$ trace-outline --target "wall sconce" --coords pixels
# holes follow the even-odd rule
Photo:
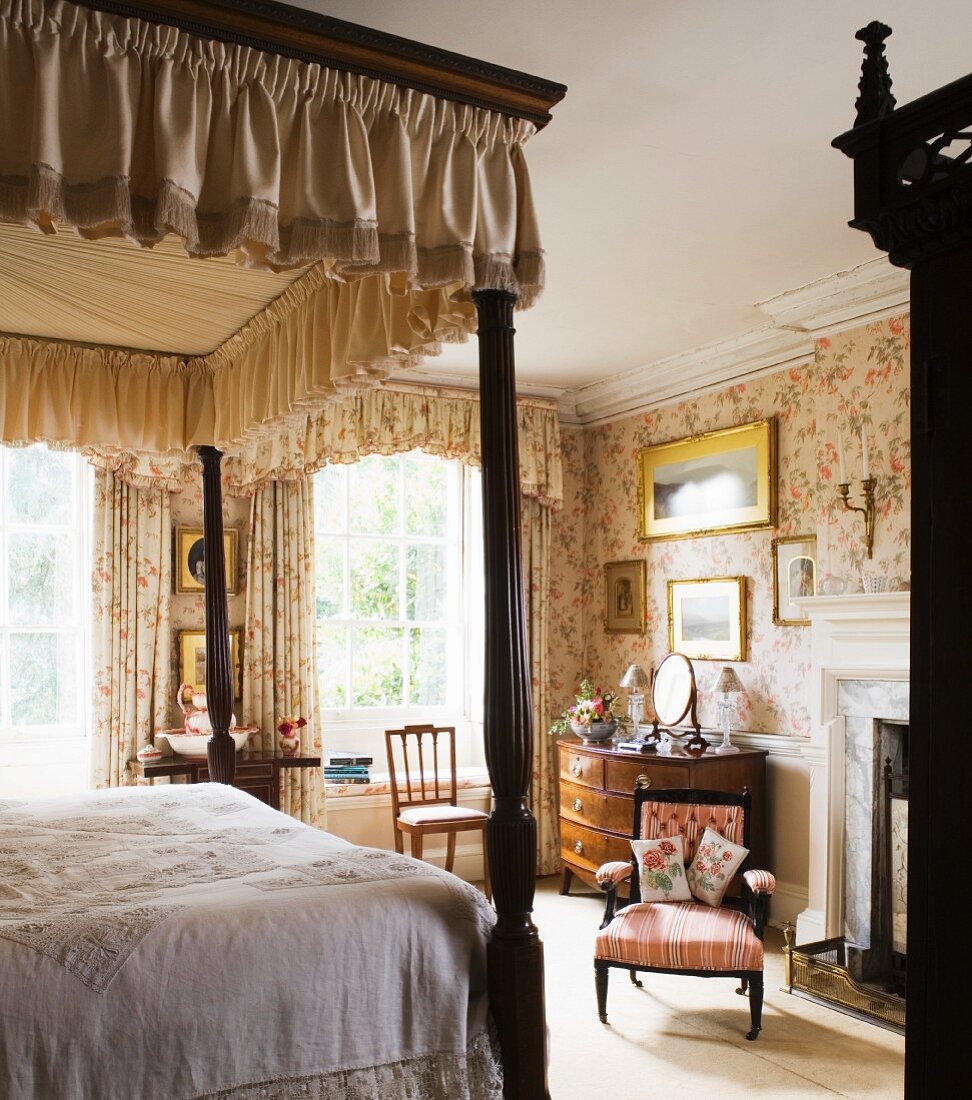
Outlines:
[[[838,443],[839,481],[837,489],[845,511],[862,513],[864,520],[866,553],[868,559],[872,559],[875,522],[875,491],[876,479],[870,476],[866,426],[862,425],[861,435],[862,447],[862,471],[861,486],[863,497],[863,506],[850,504],[850,483],[846,473],[842,434],[838,431]]]

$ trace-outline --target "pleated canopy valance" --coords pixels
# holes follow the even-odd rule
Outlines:
[[[172,27],[95,11],[60,0],[0,0],[0,220],[37,226],[48,233],[60,222],[92,237],[119,233],[147,246],[174,232],[193,256],[239,253],[243,263],[285,268],[323,260],[334,275],[349,278],[376,271],[404,273],[411,287],[474,287],[512,290],[528,305],[543,286],[542,254],[522,146],[535,130],[534,123],[443,99],[383,81],[234,44],[198,38]]]

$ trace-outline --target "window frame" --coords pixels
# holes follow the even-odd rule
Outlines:
[[[345,681],[349,701],[342,707],[330,707],[321,702],[321,717],[326,726],[349,733],[367,732],[422,721],[468,727],[481,720],[481,701],[477,709],[472,696],[482,681],[482,671],[476,667],[483,662],[482,625],[482,608],[477,616],[470,604],[475,598],[475,586],[470,582],[476,571],[476,556],[482,572],[482,525],[479,471],[458,459],[429,455],[445,463],[455,463],[458,475],[452,488],[458,510],[456,539],[408,534],[404,529],[404,514],[397,533],[392,535],[351,532],[350,527],[350,463],[345,466],[344,534],[335,535],[315,531],[315,538],[338,537],[345,540],[343,603],[348,615],[332,619],[315,619],[316,626],[330,622],[345,626],[349,632],[357,626],[387,626],[407,631],[417,623],[437,627],[437,623],[424,620],[412,622],[404,618],[388,619],[353,619],[350,614],[351,543],[355,539],[396,542],[400,547],[400,599],[405,602],[406,546],[411,543],[454,546],[457,557],[456,575],[459,615],[444,627],[447,631],[455,630],[461,640],[462,654],[455,667],[460,683],[455,686],[452,699],[445,704],[406,704],[399,706],[354,706],[352,699],[352,644],[345,642]],[[383,456],[401,461],[416,453],[429,454],[416,448],[410,451]],[[403,693],[409,684],[409,668],[403,667]],[[479,646],[475,644],[474,633],[480,631]],[[403,644],[406,667],[409,647]],[[318,669],[318,684],[323,670]]]
[[[78,452],[68,452],[73,465],[74,503],[69,522],[56,524],[37,524],[8,521],[7,472],[8,455],[20,448],[0,446],[0,745],[13,746],[52,745],[58,743],[78,744],[87,740],[91,724],[92,645],[91,580],[93,480],[91,467]],[[66,626],[62,619],[53,624],[13,624],[10,619],[8,577],[9,565],[8,540],[10,535],[19,533],[70,534],[75,540],[73,597],[75,612]],[[73,635],[76,687],[75,721],[29,725],[16,723],[11,707],[10,636],[23,633]]]

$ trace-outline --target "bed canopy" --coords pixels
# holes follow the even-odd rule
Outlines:
[[[486,744],[494,801],[487,843],[498,919],[490,948],[490,993],[500,1033],[508,1098],[545,1096],[542,948],[531,918],[537,827],[526,805],[532,737],[519,538],[513,308],[529,306],[543,288],[543,258],[523,148],[566,90],[557,84],[264,0],[161,0],[132,4],[102,0],[0,0],[0,443],[73,447],[114,468],[165,478],[202,463],[206,567],[207,692],[214,730],[209,752],[213,777],[232,781],[235,748],[228,732],[232,698],[222,535],[221,477],[254,469],[253,448],[282,448],[325,405],[478,331],[486,573]]]

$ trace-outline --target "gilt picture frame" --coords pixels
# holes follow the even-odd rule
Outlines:
[[[181,683],[190,684],[195,692],[206,692],[206,639],[204,630],[187,629],[178,631],[178,671]],[[242,700],[242,663],[241,659],[242,633],[241,627],[229,629],[231,653],[232,676],[235,700]]]
[[[607,633],[624,633],[645,634],[647,622],[647,562],[642,559],[607,562],[604,567],[605,585],[605,629]]]
[[[810,620],[791,600],[803,597],[816,595],[816,535],[779,537],[772,540],[773,578],[773,624],[781,626],[810,626]]]
[[[188,527],[176,527],[173,541],[173,574],[176,594],[195,594],[205,592],[205,581],[203,569],[204,533],[202,528]],[[239,533],[236,528],[226,528],[224,532],[224,550],[226,566],[226,586],[228,594],[236,594],[238,590],[238,551]]]
[[[701,578],[668,581],[669,651],[681,653],[690,659],[738,662],[747,660],[747,610],[746,577],[729,577]]]
[[[637,455],[638,471],[639,537],[642,541],[693,537],[774,527],[777,518],[776,421],[773,417],[643,448]]]

